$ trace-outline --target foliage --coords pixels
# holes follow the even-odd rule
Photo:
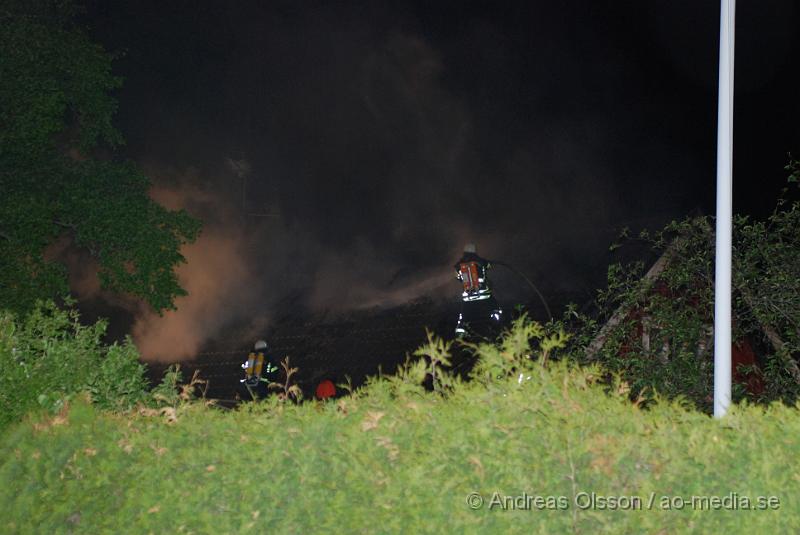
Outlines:
[[[39,305],[22,320],[7,312],[0,312],[0,429],[19,419],[26,413],[38,408],[55,413],[79,393],[88,392],[95,403],[102,408],[117,410],[129,409],[146,399],[148,386],[144,367],[138,360],[138,351],[129,338],[122,344],[104,345],[101,340],[107,325],[102,320],[93,325],[81,326],[77,312],[61,310],[52,303]]]
[[[290,367],[289,358],[287,355],[280,363],[283,373],[283,382],[268,382],[268,388],[277,392],[277,398],[281,401],[285,401],[292,400],[298,403],[302,398],[302,391],[293,378],[299,369],[295,367]],[[262,378],[262,382],[267,380]]]
[[[542,325],[530,319],[526,314],[521,314],[502,335],[497,343],[486,341],[477,343],[460,339],[459,346],[478,357],[467,375],[468,379],[486,385],[519,372],[531,371],[537,362],[530,340],[537,340],[539,345],[538,362],[545,365],[552,350],[564,348],[569,337],[562,329],[549,334]],[[382,375],[368,379],[366,386],[355,394],[386,400],[422,396],[426,389],[440,396],[447,397],[460,390],[463,382],[453,363],[454,355],[453,341],[441,339],[428,330],[426,343],[412,353],[416,360],[409,357],[392,375]]]
[[[797,440],[786,440],[800,432],[796,407],[736,405],[723,422],[666,400],[644,411],[631,404],[623,384],[607,393],[598,382],[599,367],[579,368],[564,359],[545,366],[531,365],[529,381],[518,382],[514,376],[460,383],[446,396],[418,391],[389,399],[369,388],[334,403],[281,403],[275,398],[225,413],[195,402],[171,413],[141,412],[119,416],[106,414],[79,402],[55,417],[35,419],[13,429],[0,442],[0,530],[11,533],[37,531],[98,533],[139,532],[305,533],[330,531],[350,533],[794,533],[800,529],[800,483],[791,467],[800,452]],[[777,496],[778,509],[750,510],[665,509],[663,497],[719,496],[729,499],[734,492],[738,497]],[[642,510],[582,509],[575,502],[594,493],[600,496],[633,496],[641,498]],[[562,498],[525,511],[526,496]],[[484,503],[474,510],[465,501],[471,493],[480,493]]]
[[[511,327],[500,340],[499,345],[489,342],[473,343],[467,342],[463,344],[472,349],[479,358],[470,375],[472,379],[484,383],[493,381],[497,378],[530,371],[536,362],[546,365],[551,352],[555,349],[564,348],[569,337],[564,330],[560,328],[549,334],[547,329],[537,322],[530,320],[525,313],[513,321]],[[532,339],[538,341],[539,351],[537,356],[531,344]]]
[[[145,366],[139,359],[138,350],[129,337],[123,344],[105,344],[101,341],[106,329],[105,319],[88,326],[80,324],[78,313],[73,309],[63,310],[51,302],[40,303],[22,320],[8,312],[0,312],[0,430],[19,420],[27,413],[41,411],[54,414],[66,407],[70,401],[86,395],[93,404],[102,409],[119,412],[137,409],[147,411],[148,407],[176,409],[197,398],[198,393],[204,398],[207,381],[200,378],[197,371],[189,381],[184,383],[180,365],[172,365],[165,372],[161,383],[151,390],[147,379]]]
[[[174,407],[179,405],[181,401],[181,385],[183,381],[183,375],[178,364],[172,364],[164,371],[164,375],[160,384],[154,387],[151,392],[151,398],[157,405]]]
[[[412,377],[419,379],[429,379],[433,391],[438,392],[452,388],[456,379],[454,375],[448,372],[448,368],[450,368],[452,359],[451,354],[452,341],[447,341],[434,335],[430,330],[426,330],[427,339],[427,343],[416,350],[413,354],[419,357],[425,357],[416,366],[415,370],[410,372]]]
[[[714,220],[709,217],[699,217],[671,223],[658,233],[642,232],[637,240],[669,260],[665,268],[655,280],[646,278],[643,264],[614,265],[609,268],[608,287],[599,293],[596,304],[601,314],[593,319],[570,308],[561,324],[577,331],[571,345],[572,356],[582,362],[598,360],[607,370],[621,374],[630,384],[634,398],[646,391],[686,398],[705,410],[710,410],[713,385]],[[740,383],[735,387],[734,398],[763,402],[781,399],[793,405],[800,393],[800,370],[795,360],[800,350],[800,201],[789,202],[785,189],[773,213],[763,222],[739,215],[734,221],[733,286],[734,341],[752,341],[763,358],[757,367],[737,370],[741,377],[759,381],[764,385],[763,392],[750,392]],[[593,355],[590,343],[619,308],[626,311],[622,322],[604,333],[603,347]],[[791,174],[790,181],[796,181],[800,164],[794,161],[786,168]]]
[[[0,5],[0,139],[0,263],[0,307],[23,313],[32,309],[36,300],[58,297],[68,293],[64,267],[46,256],[49,245],[62,237],[90,253],[97,262],[102,287],[142,298],[158,311],[172,307],[175,296],[184,295],[173,269],[184,260],[179,251],[182,244],[195,240],[200,224],[182,211],[168,211],[148,198],[149,180],[132,164],[92,158],[95,148],[113,148],[124,141],[111,122],[118,103],[110,93],[120,87],[122,80],[111,73],[112,57],[98,45],[91,42],[84,31],[72,22],[77,11],[71,1],[1,0]]]

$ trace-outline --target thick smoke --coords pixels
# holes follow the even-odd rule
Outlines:
[[[169,208],[185,208],[207,223],[198,241],[183,251],[188,263],[177,271],[188,296],[176,300],[177,310],[160,315],[148,310],[138,312],[132,334],[145,358],[171,361],[190,358],[231,324],[253,325],[254,336],[267,329],[273,315],[302,311],[334,311],[399,306],[419,298],[452,299],[460,292],[451,268],[466,242],[477,242],[482,255],[551,266],[566,236],[564,228],[575,228],[576,220],[607,211],[614,200],[601,192],[588,198],[583,184],[581,216],[576,216],[570,190],[563,191],[563,177],[552,177],[559,154],[537,159],[534,155],[563,150],[569,139],[559,139],[561,145],[514,150],[499,169],[487,169],[476,157],[476,134],[467,106],[442,83],[442,56],[421,38],[395,32],[356,58],[350,96],[338,96],[351,106],[346,114],[321,120],[322,143],[308,144],[308,163],[298,169],[292,159],[277,173],[258,153],[219,154],[220,163],[199,171],[179,173],[150,166],[157,186],[152,197]],[[286,133],[291,139],[312,135],[304,128]],[[554,226],[552,221],[566,216],[574,219],[568,225]],[[585,168],[566,178],[579,183]],[[366,135],[373,145],[351,146],[352,142],[366,142]],[[279,139],[276,150],[287,149]]]
[[[201,189],[202,181],[196,172],[183,173],[176,177],[168,171],[150,170],[157,185],[151,189],[150,195],[157,202],[170,209],[185,209],[205,222],[203,230],[195,243],[184,246],[182,253],[187,261],[177,269],[178,279],[188,295],[178,298],[175,303],[177,309],[159,314],[141,305],[131,332],[144,358],[151,360],[174,361],[194,357],[208,339],[217,335],[222,327],[244,309],[251,308],[260,289],[259,280],[245,253],[246,238],[229,201],[220,192]]]
[[[144,41],[127,25],[104,24],[121,49],[133,47],[121,101],[122,120],[133,158],[147,162],[157,186],[153,197],[171,207],[183,207],[206,222],[200,240],[183,251],[189,263],[178,272],[189,295],[177,301],[178,311],[162,316],[138,309],[133,335],[147,358],[174,359],[192,356],[208,339],[222,336],[231,324],[251,326],[254,336],[268,329],[273,319],[288,314],[396,306],[421,297],[455,300],[460,292],[451,269],[465,242],[476,242],[482,256],[509,262],[534,280],[546,296],[563,289],[602,284],[608,244],[622,225],[658,227],[668,217],[680,217],[693,207],[686,194],[701,171],[696,154],[681,150],[675,132],[697,119],[676,96],[675,80],[653,85],[639,74],[653,62],[630,53],[624,18],[579,3],[562,8],[548,7],[514,15],[447,18],[423,21],[389,8],[337,6],[304,8],[287,5],[222,3],[208,8],[189,24],[179,12],[137,11],[133,18],[158,39]],[[532,298],[530,291],[510,274],[497,270],[498,296],[508,304]],[[156,42],[177,42],[166,57]]]
[[[218,334],[220,328],[233,317],[238,307],[253,306],[249,296],[253,281],[237,248],[237,240],[219,231],[207,232],[194,244],[185,247],[183,253],[188,263],[178,269],[179,280],[189,294],[176,300],[177,310],[164,312],[162,316],[148,310],[138,316],[133,327],[133,337],[143,357],[150,360],[175,361],[194,357],[207,339]]]

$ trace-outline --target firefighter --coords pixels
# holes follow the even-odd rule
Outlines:
[[[491,268],[491,263],[477,254],[477,249],[474,243],[468,243],[464,248],[464,253],[460,260],[455,264],[456,278],[462,282],[462,305],[455,331],[456,337],[464,337],[470,329],[474,334],[486,325],[495,329],[501,325],[503,312],[493,295],[487,275],[487,271]]]
[[[276,381],[278,374],[278,366],[274,363],[274,359],[269,352],[269,348],[267,342],[263,340],[258,340],[254,346],[254,350],[248,356],[248,360],[241,366],[245,371],[245,378],[240,381],[246,388],[249,394],[253,397],[265,397],[268,392],[268,383]]]

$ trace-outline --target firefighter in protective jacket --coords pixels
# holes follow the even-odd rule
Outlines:
[[[248,356],[248,360],[241,366],[245,371],[245,378],[239,382],[242,382],[251,394],[257,394],[261,397],[265,397],[268,392],[268,383],[277,380],[278,368],[270,354],[266,341],[262,340],[258,340],[254,346],[254,350]]]
[[[487,270],[491,268],[491,263],[478,255],[475,244],[470,243],[465,246],[463,257],[455,264],[456,278],[462,282],[462,305],[456,328],[456,336],[464,336],[471,325],[474,330],[486,325],[499,326],[502,321],[502,310],[493,295],[490,286],[487,276]]]

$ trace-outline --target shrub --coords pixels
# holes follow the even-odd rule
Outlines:
[[[463,344],[472,349],[479,358],[470,375],[471,378],[485,383],[517,373],[524,373],[528,371],[538,362],[545,366],[555,349],[561,349],[565,347],[570,337],[561,326],[544,326],[530,319],[524,314],[514,321],[510,329],[504,333],[499,343],[484,342],[479,344],[465,343]],[[538,351],[530,344],[534,339],[538,345]]]
[[[77,311],[63,310],[50,302],[38,304],[24,319],[7,312],[0,312],[0,429],[19,419],[27,412],[37,408],[53,411],[61,409],[69,399],[81,392],[88,392],[99,407],[118,410],[129,408],[147,397],[147,384],[144,365],[140,363],[137,349],[129,338],[122,344],[104,345],[101,340],[107,325],[104,319],[87,326],[80,324]]]
[[[468,381],[464,381],[453,364],[454,341],[446,341],[427,330],[427,341],[413,353],[414,359],[410,357],[391,375],[380,375],[368,379],[366,385],[355,392],[356,397],[368,397],[373,400],[404,400],[423,397],[429,390],[434,396],[446,397],[462,395],[469,389],[464,384],[473,383],[477,388],[504,383],[509,376],[521,373],[520,381],[539,364],[545,365],[555,349],[565,349],[569,335],[562,329],[553,325],[545,327],[523,314],[515,320],[508,330],[504,331],[498,341],[473,342],[462,340],[457,343],[465,350],[473,354],[476,358],[467,376]],[[538,348],[532,346],[534,340]]]
[[[669,397],[684,397],[706,411],[710,411],[713,382],[714,222],[711,217],[699,217],[671,223],[659,232],[642,231],[637,240],[669,260],[658,277],[645,277],[645,265],[640,262],[612,265],[608,272],[608,287],[599,293],[595,303],[599,313],[593,318],[570,309],[561,325],[570,325],[576,332],[570,353],[579,362],[598,361],[609,371],[621,374],[632,386],[631,396],[657,391]],[[739,375],[764,386],[748,391],[741,382],[734,387],[734,398],[762,402],[778,400],[794,405],[800,395],[800,368],[794,357],[800,352],[800,201],[789,202],[786,188],[772,214],[763,222],[739,215],[734,219],[733,284],[734,341],[746,339],[754,344],[761,358],[757,366],[738,369]],[[619,308],[627,310],[620,322],[603,333],[603,346],[591,348],[590,343]],[[791,174],[789,182],[797,182],[800,177],[800,163],[794,161],[786,168]],[[630,240],[626,230],[622,237]]]
[[[415,372],[406,374],[408,388],[398,388],[400,379],[378,378],[352,396],[325,403],[287,403],[276,396],[229,411],[210,410],[201,403],[185,403],[179,410],[137,411],[121,419],[77,401],[63,415],[25,422],[0,439],[0,531],[11,533],[215,533],[687,533],[797,533],[800,526],[800,479],[791,467],[800,452],[795,432],[800,432],[796,408],[738,405],[721,421],[669,401],[643,411],[628,401],[626,384],[598,385],[599,367],[579,367],[564,359],[542,367],[542,349],[530,335],[535,325],[519,322],[498,348],[499,374],[427,392],[418,385],[435,361],[445,361],[444,346],[432,337]],[[600,497],[626,496],[639,499],[640,507],[586,506],[585,498],[596,493]],[[778,500],[768,508],[739,507],[737,496],[755,506],[760,497]],[[713,495],[733,505],[710,508],[702,502]],[[527,380],[517,380],[520,366],[528,367]]]

